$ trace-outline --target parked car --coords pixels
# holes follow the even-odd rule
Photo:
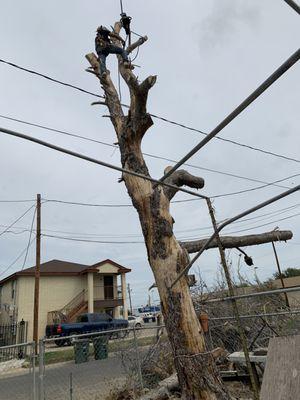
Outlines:
[[[133,316],[133,315],[128,317],[129,327],[141,328],[144,323],[143,319],[139,316]]]
[[[46,325],[46,337],[66,337],[81,334],[97,332],[120,329],[124,329],[128,328],[129,324],[127,320],[123,319],[113,319],[110,315],[103,313],[87,313],[78,316],[77,321],[73,323],[65,323],[50,325]],[[109,338],[125,337],[127,334],[126,330],[122,332],[111,333]],[[56,340],[55,343],[58,346],[62,346],[66,344],[71,345],[71,339],[67,339],[65,340]]]

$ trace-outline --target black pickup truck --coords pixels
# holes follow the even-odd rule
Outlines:
[[[88,313],[78,316],[77,321],[73,323],[65,323],[50,325],[46,326],[46,338],[55,337],[66,337],[75,335],[82,334],[97,332],[120,329],[124,329],[128,328],[128,321],[123,319],[114,319],[107,314],[103,313]],[[66,340],[56,340],[55,343],[58,346],[63,346],[66,344],[71,344],[71,340],[66,338]],[[121,332],[111,333],[110,338],[124,337],[126,334],[126,330]]]

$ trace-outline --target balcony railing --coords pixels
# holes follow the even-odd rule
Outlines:
[[[121,286],[113,285],[115,286],[105,285],[94,285],[94,300],[122,300],[122,291]]]

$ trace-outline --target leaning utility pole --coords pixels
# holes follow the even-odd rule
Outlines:
[[[40,270],[41,248],[41,195],[37,193],[36,214],[37,212],[36,229],[36,256],[35,279],[34,299],[33,332],[33,340],[35,343],[36,349],[37,351],[37,346],[39,335],[38,329],[39,317],[39,297],[40,275]]]
[[[279,275],[280,281],[281,279],[282,288],[285,288],[285,286],[284,282],[280,265],[277,253],[274,242],[271,242],[272,244],[273,249],[275,257],[277,267]],[[287,293],[284,293],[286,305],[289,309],[290,307],[290,306]]]
[[[130,284],[128,283],[127,287],[129,299],[130,305],[130,312],[132,316],[133,314],[132,304],[131,295],[131,291]]]
[[[247,343],[247,339],[242,325],[241,320],[239,313],[237,304],[236,299],[233,299],[232,302],[233,313],[235,317],[237,325],[238,332],[240,337],[243,350],[245,358],[246,364],[248,370],[253,391],[254,399],[259,400],[259,384],[257,376],[251,362]],[[216,238],[218,246],[221,262],[224,272],[228,287],[228,290],[230,297],[234,297],[234,289],[231,278],[229,269],[227,264],[224,247],[223,248],[221,239],[218,232],[218,228],[213,207],[210,199],[207,199],[207,203],[209,212],[214,230],[216,234]]]

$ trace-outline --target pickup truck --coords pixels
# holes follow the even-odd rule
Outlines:
[[[97,332],[120,329],[124,329],[128,328],[128,321],[123,319],[114,319],[107,314],[103,313],[85,313],[87,314],[82,314],[77,317],[77,321],[73,323],[65,323],[50,325],[46,326],[46,338],[55,337],[66,337],[75,335],[82,334]],[[127,332],[123,330],[123,332],[110,333],[110,338],[125,337]],[[55,343],[58,346],[63,346],[66,344],[71,345],[71,340],[67,338],[66,340],[56,340]]]

